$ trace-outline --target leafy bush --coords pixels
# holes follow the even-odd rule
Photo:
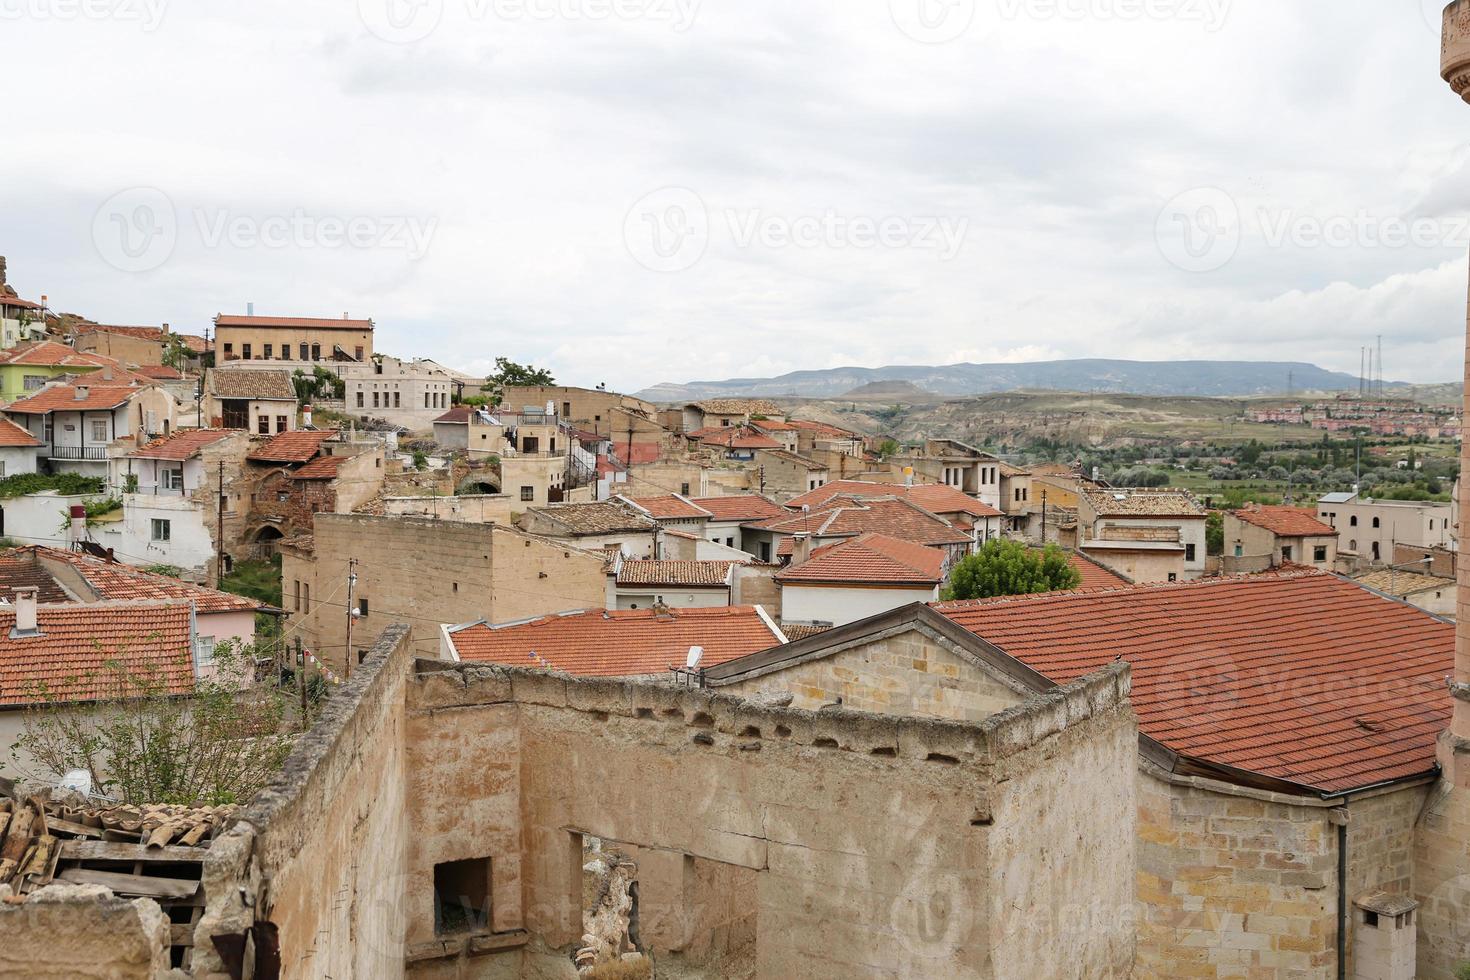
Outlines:
[[[0,499],[55,490],[63,495],[73,495],[94,494],[103,492],[105,485],[103,478],[83,476],[71,473],[62,473],[54,475],[36,474],[18,474],[0,480]]]
[[[944,599],[961,600],[1041,593],[1076,588],[1081,579],[1080,573],[1071,567],[1063,550],[1051,544],[1042,551],[1037,551],[1018,541],[996,539],[988,542],[976,553],[966,557],[953,568],[950,586],[945,590]]]

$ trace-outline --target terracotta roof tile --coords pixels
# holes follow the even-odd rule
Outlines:
[[[1454,627],[1413,607],[1385,599],[1329,574],[1293,573],[1086,593],[1074,592],[979,603],[938,604],[935,609],[1058,684],[1075,680],[1121,658],[1133,666],[1132,700],[1143,733],[1180,754],[1328,792],[1339,792],[1431,771],[1435,764],[1435,742],[1450,720],[1451,702],[1444,681],[1454,670]]]
[[[321,444],[338,436],[338,430],[296,430],[279,434],[249,454],[246,459],[254,462],[273,463],[304,463],[314,458],[320,452]]]
[[[602,502],[559,504],[532,509],[531,513],[550,520],[566,528],[570,534],[583,534],[616,533],[630,531],[651,531],[657,522],[627,505],[611,501]]]
[[[39,546],[28,546],[6,553],[3,557],[10,560],[29,560],[45,571],[44,560],[68,564],[96,593],[99,600],[115,601],[128,600],[176,601],[193,601],[199,613],[254,611],[262,607],[260,602],[247,597],[212,589],[128,565],[116,563],[70,551]]]
[[[1366,574],[1354,579],[1355,584],[1394,596],[1403,597],[1431,590],[1454,590],[1456,586],[1455,580],[1398,569],[1387,569]]]
[[[1068,564],[1081,575],[1077,590],[1128,588],[1132,583],[1095,561],[1075,551],[1066,550]],[[1041,549],[1031,549],[1039,555]]]
[[[682,667],[691,646],[704,647],[703,666],[710,667],[781,644],[784,638],[773,630],[755,606],[673,610],[662,616],[651,610],[605,612],[600,610],[545,617],[526,623],[493,628],[482,623],[450,631],[451,642],[462,660],[500,663],[523,667],[545,666],[579,676],[633,676],[665,674],[671,666]]]
[[[731,561],[625,560],[617,575],[617,586],[661,586],[702,588],[726,586],[729,582],[731,569],[741,563]]]
[[[788,507],[799,508],[804,505],[816,507],[825,504],[837,496],[892,496],[905,499],[935,514],[965,513],[975,517],[1002,517],[1002,512],[952,487],[939,484],[918,484],[913,486],[875,483],[852,480],[837,480],[786,502]]]
[[[25,429],[9,419],[0,418],[0,448],[26,448],[39,447],[43,443]]]
[[[159,342],[163,340],[163,330],[159,327],[106,325],[85,323],[77,326],[75,333],[82,334],[97,332],[108,333]]]
[[[11,350],[0,352],[0,365],[10,365],[72,367],[84,370],[104,367],[110,359],[91,353],[76,351],[69,346],[52,341],[39,341],[34,343],[21,345]]]
[[[765,399],[750,399],[727,398],[723,399],[710,399],[693,403],[694,407],[707,414],[726,415],[755,415],[778,416],[783,415],[784,411],[780,405],[773,401]]]
[[[180,372],[174,368],[160,365],[144,365],[135,369],[135,373],[154,380],[169,381],[182,379]]]
[[[726,496],[691,498],[695,504],[712,515],[713,520],[721,522],[739,521],[743,522],[789,516],[790,511],[766,497],[756,494],[740,494]]]
[[[126,455],[135,458],[182,461],[193,458],[205,447],[235,434],[235,430],[199,429],[197,430],[183,430],[156,440]]]
[[[361,330],[372,331],[374,327],[373,321],[368,319],[256,316],[218,314],[214,320],[216,327],[248,327],[252,328],[269,327],[320,329]]]
[[[854,583],[913,586],[933,586],[942,582],[946,557],[943,551],[875,533],[867,533],[846,541],[816,549],[806,562],[786,568],[775,576],[782,583]]]
[[[114,409],[126,403],[144,389],[136,386],[107,386],[80,383],[72,385],[56,385],[43,389],[34,396],[16,402],[6,407],[6,412],[29,414],[47,414],[60,411],[93,411]]]
[[[1205,518],[1206,512],[1190,491],[1179,489],[1139,489],[1135,488],[1107,489],[1082,488],[1081,494],[1097,514],[1104,517],[1145,516],[1172,516]]]
[[[45,605],[38,607],[39,636],[11,638],[16,616],[13,608],[0,606],[0,705],[17,706],[52,700],[87,701],[107,699],[120,693],[103,674],[107,661],[119,661],[135,675],[151,676],[171,694],[188,694],[194,686],[190,633],[190,610],[187,603],[110,603],[103,605]]]
[[[808,533],[815,537],[853,537],[871,531],[930,547],[973,543],[973,538],[955,527],[949,522],[915,505],[894,497],[838,497],[809,513],[752,523],[753,528],[789,535]]]
[[[208,388],[216,398],[264,400],[287,400],[296,401],[297,397],[290,370],[246,368],[215,368],[208,372]]]
[[[343,456],[320,456],[290,473],[290,477],[299,480],[333,480],[337,477],[341,467],[355,457]]]
[[[665,520],[673,520],[680,519],[691,520],[711,517],[708,512],[681,495],[670,494],[656,497],[624,497],[620,498],[647,512],[656,519]]]
[[[35,587],[38,591],[38,601],[42,603],[64,603],[78,601],[76,597],[66,591],[59,581],[37,562],[32,555],[24,553],[0,553],[0,599],[12,602],[15,591],[20,588]]]
[[[1254,505],[1234,512],[1234,516],[1239,520],[1270,531],[1280,537],[1338,536],[1337,530],[1317,519],[1315,509],[1280,505]]]

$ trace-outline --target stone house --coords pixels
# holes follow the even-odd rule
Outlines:
[[[1187,490],[1159,489],[1104,489],[1084,487],[1078,495],[1076,548],[1137,583],[1193,580],[1204,574],[1206,554],[1206,511]]]
[[[115,476],[115,461],[153,438],[170,434],[176,428],[178,405],[171,395],[159,385],[104,385],[79,382],[72,384],[54,384],[5,408],[4,412],[43,444],[37,453],[51,472],[69,472],[108,480]]]
[[[710,608],[736,605],[738,570],[743,562],[726,560],[633,560],[616,553],[607,566],[608,591],[606,608],[610,610],[650,610],[660,603],[674,609]]]
[[[380,495],[386,475],[383,444],[345,442],[335,430],[287,432],[252,450],[248,457],[251,484],[250,505],[243,537],[245,545],[264,557],[282,539],[310,533],[315,515],[322,513],[348,514]]]
[[[870,532],[813,550],[805,540],[798,538],[791,563],[774,576],[782,591],[782,622],[803,625],[841,626],[917,602],[921,603],[937,601],[947,573],[948,557],[944,551]]]
[[[43,340],[46,334],[43,304],[7,294],[5,285],[0,281],[0,351],[8,350],[21,344]]]
[[[102,356],[75,351],[62,343],[43,341],[25,343],[0,352],[0,402],[9,403],[25,398],[39,391],[53,381],[64,380],[69,376],[98,375],[110,368],[114,374],[110,380],[113,384],[125,384],[136,379],[119,364]]]
[[[363,418],[378,418],[414,432],[430,430],[463,392],[466,383],[463,378],[432,361],[416,359],[408,360],[377,354],[364,361],[344,362],[332,365],[333,372],[343,379],[345,412]]]
[[[1450,618],[1456,616],[1456,579],[1423,574],[1410,568],[1390,567],[1363,574],[1351,579],[1356,584],[1410,604],[1434,615]]]
[[[1441,879],[1415,870],[1445,805],[1432,791],[1437,779],[1436,740],[1449,719],[1451,699],[1439,687],[1453,660],[1451,626],[1324,573],[1303,573],[903,608],[712,669],[705,678],[711,689],[744,694],[786,692],[799,708],[834,703],[872,712],[955,719],[987,716],[1120,658],[1133,668],[1131,700],[1139,719],[1135,782],[1137,811],[1118,825],[1136,838],[1137,976],[1331,976],[1342,948],[1346,975],[1353,977],[1352,952],[1368,924],[1356,903],[1377,892],[1427,902]],[[1451,936],[1420,922],[1420,946]]]
[[[231,361],[272,361],[306,363],[341,361],[363,362],[372,356],[374,325],[372,319],[287,317],[218,314],[214,320],[217,363],[222,364]]]
[[[865,439],[859,434],[830,424],[798,419],[789,419],[786,424],[795,430],[797,438],[794,452],[806,456],[819,454],[861,459],[865,454]]]
[[[798,452],[800,441],[798,426],[784,419],[776,418],[766,418],[750,422],[749,427],[756,432],[778,442],[783,450],[794,454]]]
[[[948,561],[946,568],[976,550],[974,529],[965,530],[911,502],[898,497],[856,496],[841,495],[803,512],[749,523],[743,527],[743,543],[760,561],[768,563],[790,558],[796,553],[798,539],[808,541],[812,550],[872,532],[944,551]]]
[[[891,497],[904,500],[948,521],[962,531],[972,532],[978,545],[1000,536],[1005,525],[1002,512],[952,487],[939,484],[893,484],[851,480],[830,482],[786,502],[787,509],[798,510],[804,506],[819,507],[838,497]]]
[[[1277,567],[1285,563],[1306,564],[1329,572],[1336,567],[1338,530],[1316,519],[1314,510],[1288,506],[1250,505],[1238,511],[1225,511],[1223,528],[1226,555],[1236,558],[1268,557],[1270,567]]]
[[[203,344],[203,337],[187,337],[174,334],[167,323],[159,327],[131,326],[118,326],[84,323],[73,328],[72,343],[75,350],[103,355],[128,366],[137,368],[156,367],[161,365],[173,337],[190,349],[191,359],[195,359],[201,351],[195,349]]]
[[[703,539],[712,514],[682,494],[666,494],[657,496],[632,497],[618,494],[613,500],[627,505],[656,521],[664,531],[683,531]]]
[[[886,461],[892,471],[916,482],[935,483],[953,487],[997,509],[1001,506],[1001,461],[992,455],[952,439],[928,439],[918,452],[906,452],[891,457]]]
[[[707,540],[753,554],[745,545],[743,530],[745,524],[788,516],[793,513],[767,497],[756,494],[733,494],[725,496],[701,497],[690,498],[692,503],[710,515],[705,524],[704,532]]]
[[[628,557],[640,559],[657,559],[662,557],[659,546],[660,530],[658,522],[646,514],[628,505],[615,501],[563,504],[532,508],[522,515],[519,526],[529,533],[564,541],[579,549],[598,552],[617,550]]]
[[[651,403],[635,397],[601,389],[590,389],[568,386],[508,386],[501,391],[501,405],[511,409],[533,406],[552,405],[559,417],[615,442],[626,442],[630,428],[639,442],[664,435],[665,430],[657,419],[657,407]]]
[[[791,453],[781,449],[758,449],[751,455],[755,466],[754,483],[761,494],[769,493],[778,497],[804,493],[821,487],[829,482],[830,471],[827,466],[809,458]]]
[[[779,404],[768,399],[721,398],[685,404],[682,409],[682,432],[691,433],[701,429],[725,427],[745,424],[760,416],[771,418],[781,418],[786,414]]]
[[[238,430],[182,430],[127,453],[116,464],[113,484],[123,488],[123,520],[102,533],[103,543],[130,564],[174,566],[194,580],[209,581],[215,574],[215,555],[237,549],[245,515],[240,499],[249,497],[242,484],[245,459],[251,448],[249,436]]]
[[[759,451],[780,451],[782,444],[777,440],[763,434],[751,427],[743,424],[725,427],[717,426],[696,430],[685,434],[692,448],[707,450],[710,459],[747,463],[755,459]]]
[[[261,437],[297,430],[298,400],[290,371],[240,367],[210,369],[206,375],[203,411],[209,427],[245,430]]]
[[[444,450],[469,450],[469,427],[471,415],[480,410],[470,406],[454,406],[448,411],[434,418],[432,425],[433,440]]]
[[[6,418],[0,418],[0,479],[21,474],[33,473],[37,471],[37,451],[43,447],[42,441],[25,428]]]
[[[1317,504],[1317,518],[1339,531],[1339,552],[1345,558],[1378,565],[1390,560],[1398,544],[1419,547],[1456,548],[1453,505],[1448,503],[1376,500],[1356,493],[1326,494]]]
[[[300,633],[304,644],[340,673],[345,663],[349,563],[355,560],[353,653],[368,650],[384,627],[393,622],[410,622],[413,640],[429,657],[437,654],[441,623],[506,622],[573,609],[603,608],[606,596],[604,556],[500,525],[414,518],[322,513],[315,514],[312,534],[281,541],[283,595],[291,629]]]

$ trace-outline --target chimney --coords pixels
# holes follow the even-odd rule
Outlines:
[[[74,546],[79,544],[86,539],[86,507],[82,505],[72,505],[69,510],[70,518],[70,543]]]
[[[302,413],[303,427],[309,429],[312,425],[312,420],[313,410],[310,404],[303,406]]]
[[[794,536],[793,553],[791,564],[794,567],[802,564],[809,560],[811,555],[811,537],[805,533],[800,533]]]
[[[170,332],[170,324],[166,322],[162,324],[162,333],[164,337],[168,336]]]
[[[15,623],[11,633],[11,638],[40,635],[38,620],[38,587],[23,587],[16,590],[14,599],[15,607]]]
[[[1454,774],[1455,786],[1470,789],[1470,760],[1465,757],[1470,751],[1470,554],[1461,546],[1457,560],[1458,574],[1456,644],[1456,668],[1451,690],[1454,696],[1454,714],[1448,738],[1441,743],[1448,751],[1441,754],[1441,762],[1447,774]],[[1441,75],[1465,101],[1470,102],[1470,1],[1458,0],[1444,10]],[[1459,529],[1470,529],[1470,495],[1465,482],[1470,474],[1470,442],[1462,443],[1459,497]],[[1466,391],[1470,393],[1470,337],[1466,337]]]
[[[114,380],[114,377],[112,369],[110,365],[105,365],[101,373],[102,380],[110,381]]]
[[[253,302],[247,302],[247,316],[255,316],[254,306]]]
[[[76,385],[74,391],[74,400],[79,401],[85,401],[89,396],[89,386],[85,385]]]

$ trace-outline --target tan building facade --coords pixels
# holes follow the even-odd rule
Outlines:
[[[374,325],[371,319],[288,317],[219,314],[214,321],[217,364],[235,360],[280,361],[283,365],[340,360],[364,361],[372,356]]]

